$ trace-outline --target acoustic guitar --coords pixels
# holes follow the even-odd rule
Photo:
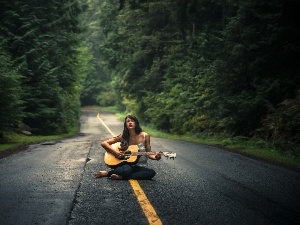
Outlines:
[[[139,152],[139,149],[137,145],[130,145],[124,152],[124,157],[120,159],[115,157],[114,155],[108,152],[105,152],[104,159],[105,164],[109,166],[110,167],[115,167],[123,163],[126,163],[134,165],[135,164],[138,162],[138,157],[142,155],[154,155],[157,153],[155,152]],[[120,142],[116,143],[111,146],[115,149],[120,149]],[[158,152],[168,157],[167,155],[171,153],[169,152]]]

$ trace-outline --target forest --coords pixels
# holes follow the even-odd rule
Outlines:
[[[121,111],[137,115],[142,122],[165,132],[180,135],[206,136],[221,135],[227,137],[243,137],[266,141],[281,151],[296,155],[300,154],[300,66],[299,62],[300,44],[300,2],[296,0],[249,1],[183,0],[69,0],[7,1],[1,0],[0,16],[0,71],[0,136],[22,124],[28,126],[33,134],[40,135],[63,133],[67,132],[79,122],[80,106],[97,105],[104,107],[111,106],[117,107]]]

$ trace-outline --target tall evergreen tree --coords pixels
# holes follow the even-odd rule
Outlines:
[[[60,2],[54,0],[50,1],[5,2],[6,9],[3,14],[3,25],[5,33],[8,39],[8,49],[16,60],[20,73],[25,77],[21,85],[25,94],[22,98],[26,101],[24,122],[31,127],[34,133],[43,134],[48,134],[60,132],[66,132],[78,122],[80,101],[79,103],[80,88],[77,88],[83,75],[77,72],[79,67],[81,67],[78,56],[81,52],[77,50],[80,45],[79,35],[81,31],[80,16],[83,10],[82,5],[76,0],[71,0]]]
[[[20,85],[21,81],[21,77],[17,69],[15,69],[11,59],[11,57],[7,51],[5,51],[1,45],[3,44],[3,36],[0,37],[1,42],[0,49],[0,92],[0,139],[4,134],[4,132],[10,130],[17,125],[21,121],[23,116],[22,109],[22,105],[23,103],[21,99],[22,95],[22,90]]]

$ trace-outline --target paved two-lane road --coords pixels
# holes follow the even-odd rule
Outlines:
[[[163,158],[160,162],[150,161],[149,166],[155,169],[158,173],[152,181],[138,181],[162,223],[167,225],[188,224],[228,224],[237,225],[300,224],[300,173],[262,162],[216,148],[192,143],[162,139],[151,137],[151,143],[153,151],[172,151],[177,153],[177,158],[173,160]],[[100,145],[100,141],[112,136],[96,117],[96,112],[84,111],[81,120],[81,132],[78,136],[58,142],[53,145],[46,145],[38,144],[32,145],[26,150],[10,156],[0,159],[0,225],[47,224],[51,225],[72,224],[84,225],[93,224],[105,225],[116,224],[123,224],[138,225],[149,224],[133,191],[128,181],[114,181],[106,178],[95,179],[94,174],[97,170],[104,169],[103,158],[104,151]],[[123,121],[117,120],[112,114],[101,112],[100,116],[114,134],[122,133]]]

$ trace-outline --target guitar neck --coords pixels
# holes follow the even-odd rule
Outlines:
[[[132,156],[147,155],[154,155],[157,153],[153,152],[131,152],[130,155]],[[125,154],[126,156],[126,153]]]

